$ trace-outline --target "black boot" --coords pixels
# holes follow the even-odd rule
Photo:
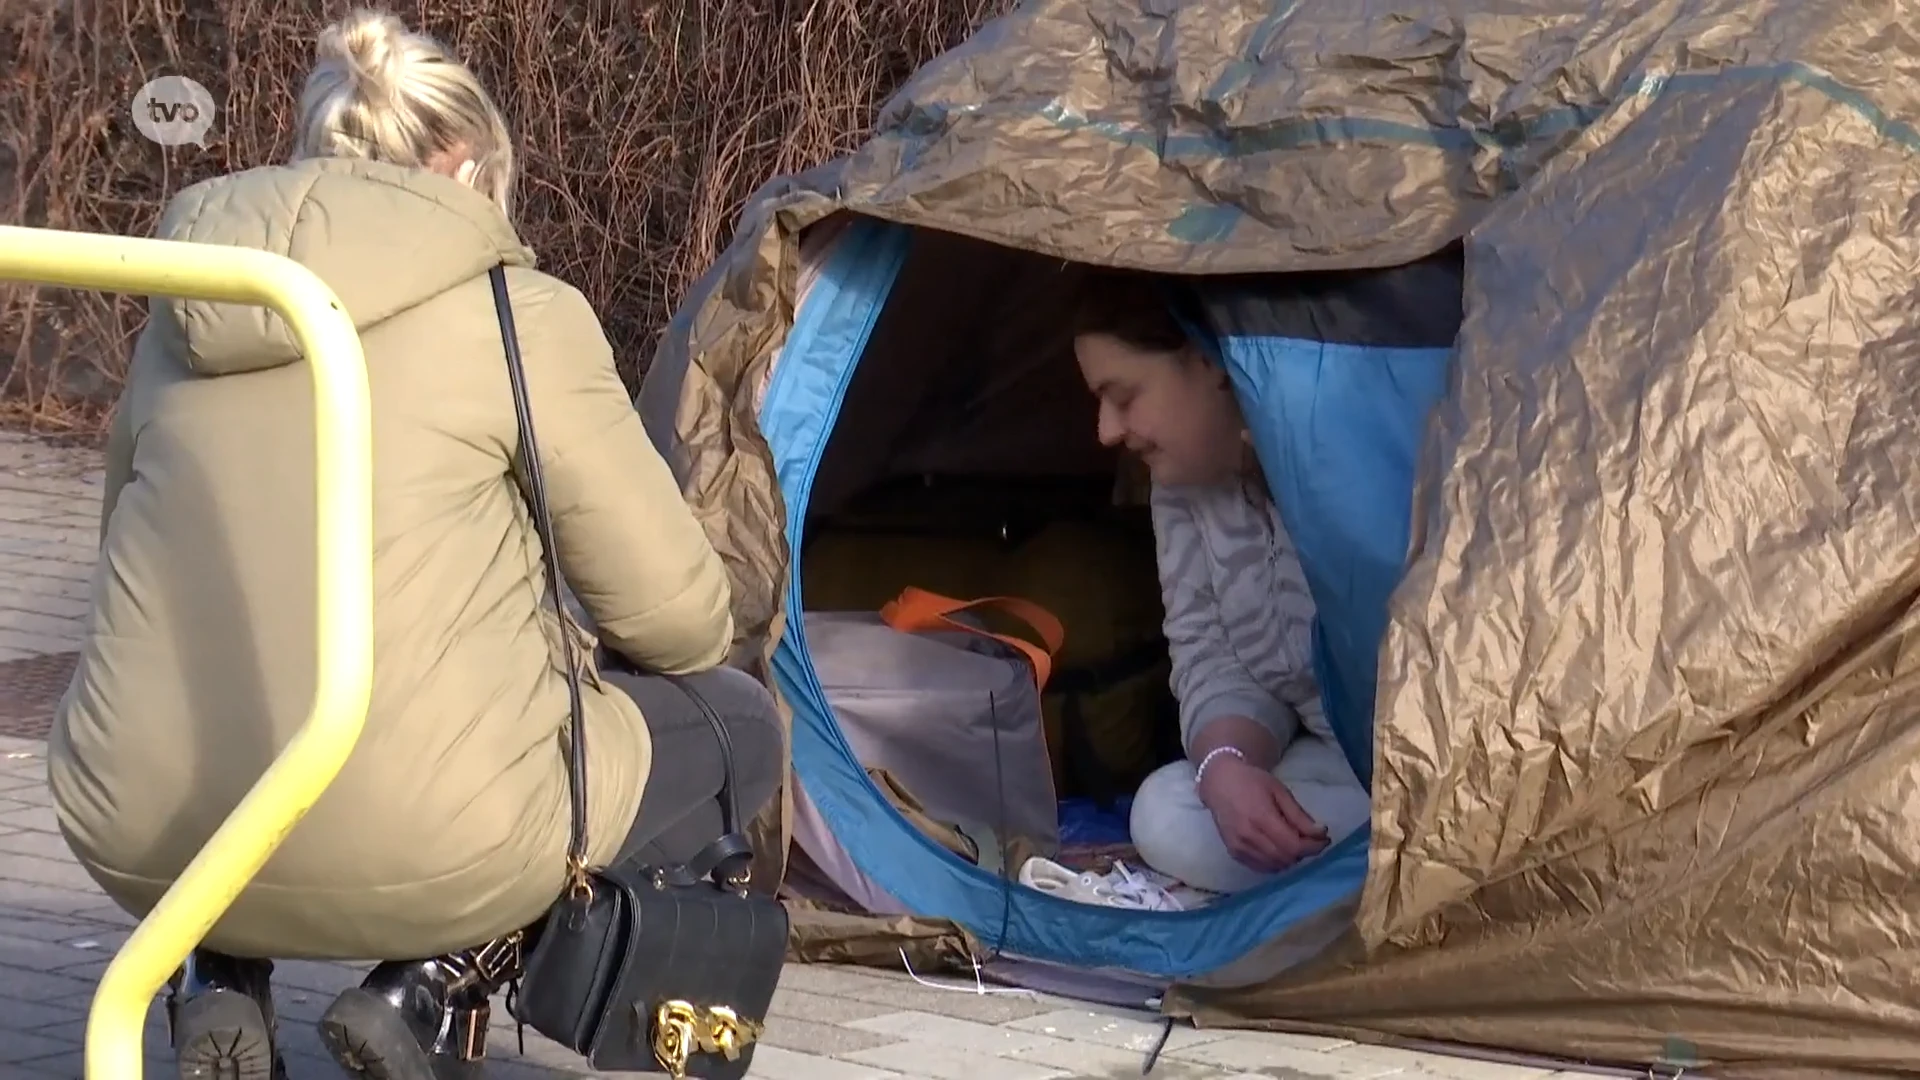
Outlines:
[[[510,939],[477,950],[425,960],[385,962],[377,966],[360,986],[341,993],[319,1020],[319,1036],[333,1058],[349,1075],[374,1080],[480,1080],[484,1075],[484,1059],[491,995],[517,974],[518,940]]]
[[[202,949],[194,951],[171,982],[165,1010],[182,1080],[285,1080],[285,1067],[275,1047],[275,1014],[270,991],[271,961],[247,960]]]

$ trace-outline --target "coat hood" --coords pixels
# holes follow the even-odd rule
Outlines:
[[[250,247],[289,257],[310,269],[336,293],[361,333],[499,265],[532,266],[534,258],[502,211],[489,198],[453,179],[429,171],[360,160],[322,159],[258,168],[208,180],[182,191],[167,207],[157,233],[161,239]],[[299,359],[300,351],[285,321],[265,307],[156,297],[150,310],[155,321],[180,333],[188,366],[200,375],[219,376],[282,366]]]

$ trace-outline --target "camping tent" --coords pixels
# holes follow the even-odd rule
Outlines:
[[[1607,1062],[1657,1063],[1745,1075],[1915,1074],[1920,1065],[1920,682],[1920,484],[1920,322],[1913,314],[1920,198],[1911,10],[1753,0],[1275,3],[1240,0],[1031,0],[916,74],[853,156],[767,185],[668,330],[639,402],[732,573],[743,651],[765,657],[793,720],[793,775],[858,863],[920,918],[796,914],[801,952],[853,960],[975,948],[1177,980],[1166,1008],[1217,1023],[1269,1024],[1368,1038],[1437,1039]],[[1085,263],[1178,274],[1206,306],[1207,333],[1259,428],[1259,451],[1322,608],[1315,652],[1330,714],[1373,793],[1372,828],[1273,885],[1191,914],[1117,913],[1010,888],[929,841],[874,791],[813,683],[792,559],[811,512],[891,470],[1011,472],[1092,468],[1091,406],[1074,388],[1057,302]],[[1411,274],[1453,281],[1457,339],[1363,340],[1385,309],[1364,294]],[[856,370],[898,394],[898,408],[842,409]],[[764,852],[783,853],[791,794],[758,828]]]

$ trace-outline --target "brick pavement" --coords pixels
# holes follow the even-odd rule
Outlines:
[[[45,733],[48,714],[66,680],[84,621],[100,487],[97,454],[0,433],[0,1078],[79,1077],[86,1016],[95,982],[132,924],[93,887],[59,836],[45,787]],[[790,966],[752,1074],[755,1080],[1088,1080],[1136,1075],[1162,1030],[1156,1019],[1027,993],[980,994],[917,985],[904,973],[820,966]],[[1539,1080],[1576,1074],[1297,1036],[1179,1028],[1174,1029],[1151,1075],[1173,1080]],[[275,971],[282,1035],[294,1080],[336,1076],[311,1027],[333,994],[359,980],[361,967],[289,961]],[[520,1053],[513,1029],[495,1008],[493,1080],[590,1076],[569,1053],[532,1035]],[[148,1076],[166,1076],[170,1063],[157,1006],[146,1030]]]
[[[77,649],[85,614],[97,532],[101,482],[96,452],[52,446],[15,435],[0,433],[0,664]]]

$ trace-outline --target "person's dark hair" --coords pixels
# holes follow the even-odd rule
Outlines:
[[[1169,305],[1168,291],[1155,275],[1134,271],[1094,267],[1084,274],[1076,296],[1072,319],[1072,335],[1101,334],[1111,336],[1134,348],[1145,351],[1174,352],[1188,345],[1191,339]]]

